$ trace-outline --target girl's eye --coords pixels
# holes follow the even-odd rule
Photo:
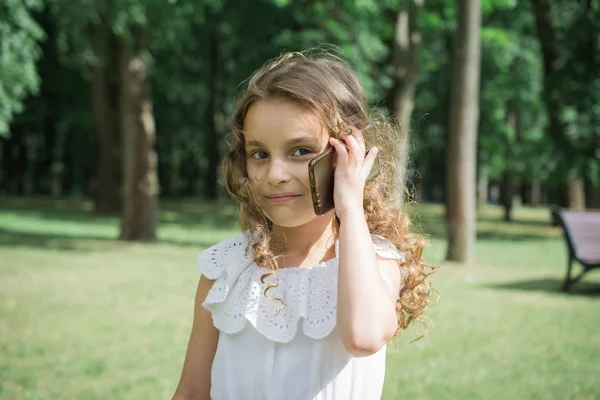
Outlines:
[[[307,148],[299,148],[295,150],[293,154],[295,156],[304,156],[312,153],[313,152],[311,149]]]
[[[258,150],[251,153],[250,156],[252,159],[259,160],[264,159],[268,157],[268,155],[265,151],[259,150]]]

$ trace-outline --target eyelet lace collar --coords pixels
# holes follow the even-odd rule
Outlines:
[[[270,340],[283,343],[291,341],[295,336],[299,327],[306,336],[315,339],[320,339],[329,335],[336,326],[338,253],[338,244],[336,240],[336,257],[312,267],[304,268],[282,268],[274,275],[266,278],[266,282],[278,284],[267,292],[269,298],[264,295],[265,286],[259,279],[268,271],[256,265],[248,251],[248,235],[243,233],[208,248],[198,256],[198,265],[201,273],[207,278],[215,281],[202,306],[211,312],[214,326],[224,333],[233,334],[241,331],[248,322],[261,334]],[[384,257],[404,260],[404,255],[382,237],[373,236],[376,252]],[[284,303],[282,308],[280,302],[272,299],[281,299]]]

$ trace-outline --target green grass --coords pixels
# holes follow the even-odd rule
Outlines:
[[[91,214],[88,202],[0,198],[0,399],[166,399],[171,395],[179,377],[191,323],[194,294],[198,276],[194,258],[200,250],[237,232],[234,206],[230,203],[215,205],[190,201],[161,203],[161,229],[157,243],[123,243],[115,240],[118,234],[118,218]],[[420,206],[417,226],[432,234],[432,245],[425,255],[429,262],[441,266],[433,281],[442,297],[427,315],[434,321],[426,338],[410,344],[416,334],[413,328],[397,341],[397,347],[390,345],[383,399],[600,399],[600,271],[589,273],[568,295],[559,291],[565,271],[566,249],[558,229],[548,225],[549,211],[544,209],[518,209],[513,223],[500,223],[501,210],[493,207],[482,209],[478,225],[477,265],[468,269],[441,262],[445,252],[441,206]]]

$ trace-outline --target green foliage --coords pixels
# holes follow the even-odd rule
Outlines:
[[[600,187],[600,144],[598,140],[600,133],[597,129],[600,125],[600,38],[598,34],[600,30],[600,6],[589,1],[589,8],[584,2],[575,4],[558,2],[554,5],[553,12],[556,17],[556,25],[560,54],[560,66],[554,78],[553,83],[559,92],[564,98],[566,106],[563,111],[561,118],[566,127],[566,134],[572,146],[572,155],[568,160],[596,185]]]
[[[41,9],[41,1],[6,1],[0,6],[0,11],[9,16],[0,21],[0,42],[3,48],[0,69],[0,134],[6,134],[12,116],[22,110],[26,95],[40,88],[37,69],[44,72],[41,92],[26,101],[27,107],[16,122],[33,135],[31,127],[46,126],[39,134],[52,143],[55,130],[70,138],[87,136],[85,152],[91,152],[95,142],[91,123],[90,67],[100,61],[91,44],[92,27],[105,27],[112,50],[119,37],[133,45],[133,31],[140,25],[147,27],[144,55],[149,67],[156,124],[161,181],[166,182],[174,175],[183,176],[187,183],[179,194],[193,195],[202,192],[201,178],[206,170],[206,156],[213,152],[204,141],[214,119],[211,110],[221,110],[227,120],[242,82],[265,61],[287,50],[301,50],[329,43],[344,54],[359,73],[373,107],[382,108],[388,105],[395,71],[390,56],[397,14],[409,1],[344,0],[340,2],[271,0],[244,2],[229,0],[74,0],[48,0],[46,4],[52,21],[44,21],[35,12]],[[561,67],[555,78],[557,91],[566,103],[562,117],[572,148],[556,148],[546,133],[547,124],[542,83],[543,68],[533,11],[528,1],[504,0],[482,0],[483,13],[479,142],[479,162],[489,170],[491,180],[497,180],[507,171],[525,180],[536,179],[552,184],[567,159],[594,182],[599,182],[599,151],[594,140],[600,121],[599,39],[590,33],[600,31],[599,6],[585,12],[585,2],[552,2]],[[418,20],[421,32],[420,63],[413,116],[412,137],[411,158],[428,188],[443,187],[453,45],[457,14],[455,1],[426,0]],[[75,159],[75,144],[69,143],[62,163],[67,165]],[[509,109],[517,110],[517,125],[513,130],[506,122]],[[38,60],[44,37],[43,47],[53,43],[54,49],[44,50],[44,59]],[[41,177],[50,169],[41,165]],[[110,80],[118,77],[113,69]]]
[[[389,44],[385,42],[393,35],[393,23],[395,19],[390,20],[390,16],[395,17],[394,10],[386,6],[385,2],[379,3],[365,0],[356,2],[346,1],[339,6],[329,2],[313,1],[305,3],[291,3],[288,12],[292,17],[292,28],[284,26],[274,40],[274,44],[284,49],[300,50],[309,48],[325,43],[337,46],[351,63],[361,78],[368,96],[375,103],[383,99],[385,92],[385,83],[389,81],[385,73],[379,70],[379,63],[387,57],[389,52]]]
[[[31,14],[42,9],[42,2],[38,0],[23,1],[19,0],[4,0],[0,5],[0,31],[0,137],[8,135],[9,125],[14,114],[22,111],[24,98],[29,94],[37,91],[40,83],[35,64],[40,55],[38,42],[44,38],[44,33]]]
[[[487,10],[486,25],[482,30],[482,63],[480,129],[479,141],[484,162],[488,163],[490,178],[498,180],[506,170],[511,175],[527,180],[546,180],[552,171],[549,139],[545,137],[543,129],[545,122],[541,85],[542,65],[539,55],[539,45],[536,37],[532,36],[534,22],[531,10],[522,5],[518,6],[514,3],[507,2]],[[509,113],[513,113],[516,125],[512,128],[507,121]]]

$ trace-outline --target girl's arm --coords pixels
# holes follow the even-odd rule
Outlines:
[[[378,259],[374,249],[371,237],[362,209],[347,212],[340,218],[337,323],[341,339],[347,351],[354,356],[367,356],[375,353],[395,335],[398,324],[395,307],[396,298],[390,294],[381,277],[380,267],[392,283],[392,293],[399,293],[401,278],[397,260]]]
[[[202,276],[199,282],[196,294],[194,316],[194,320],[184,364],[181,378],[172,400],[210,400],[211,376],[211,370],[214,357],[217,347],[219,332],[213,325],[211,313],[200,305],[206,297],[214,282]]]
[[[400,293],[400,270],[396,260],[378,259],[375,252],[363,209],[364,186],[375,160],[378,150],[373,147],[365,158],[365,143],[361,132],[352,127],[351,134],[343,136],[345,147],[339,139],[330,138],[330,144],[335,148],[337,155],[334,183],[334,194],[335,212],[340,220],[337,319],[337,324],[341,339],[347,351],[354,356],[365,356],[377,352],[396,332],[398,323],[395,308],[396,298],[389,293],[381,276],[380,267],[392,283],[392,293]]]

